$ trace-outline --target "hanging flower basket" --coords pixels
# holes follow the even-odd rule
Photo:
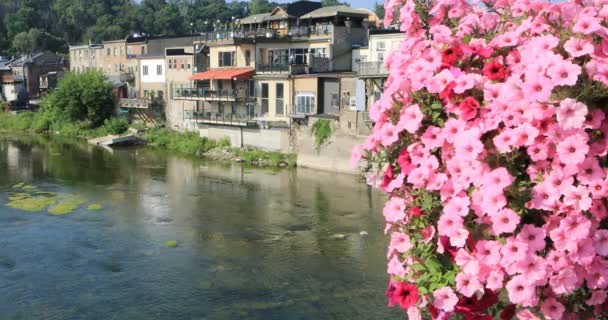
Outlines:
[[[390,240],[388,248],[388,305],[406,309],[409,319],[608,319],[608,223],[607,219],[608,127],[608,1],[544,2],[499,0],[476,4],[462,0],[389,0],[385,3],[387,24],[397,12],[404,38],[399,48],[388,56],[385,63],[390,72],[382,98],[370,108],[369,115],[376,125],[364,144],[353,150],[353,160],[370,162],[367,180],[390,195],[383,211]]]

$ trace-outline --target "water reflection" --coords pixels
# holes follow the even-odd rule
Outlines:
[[[400,311],[386,309],[383,293],[385,286],[385,241],[381,216],[382,196],[371,191],[355,177],[315,172],[307,170],[273,171],[187,159],[148,149],[105,150],[69,141],[32,136],[0,140],[0,200],[4,201],[11,186],[23,181],[49,191],[81,194],[104,205],[103,210],[92,212],[82,208],[66,216],[56,217],[43,213],[26,213],[0,205],[0,314],[2,319],[344,319],[381,319],[404,315]],[[167,248],[164,243],[169,240],[178,241],[178,248]],[[331,239],[337,233],[347,235],[345,240]],[[362,230],[368,231],[368,236],[359,235]]]

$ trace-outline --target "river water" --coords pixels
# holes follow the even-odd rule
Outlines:
[[[0,138],[0,319],[129,319],[376,319],[403,318],[404,312],[388,309],[383,295],[387,279],[385,261],[386,247],[381,210],[384,198],[370,189],[356,177],[300,169],[275,171],[189,159],[146,148],[109,150],[73,142],[36,136],[4,137]],[[24,197],[47,196],[62,199],[78,196],[77,209],[60,215],[50,213],[54,205],[38,210],[10,207],[9,202],[20,195]],[[101,209],[92,211],[88,204],[100,204]],[[346,235],[346,239],[335,239],[336,234]],[[171,247],[167,241],[175,241],[178,247]]]

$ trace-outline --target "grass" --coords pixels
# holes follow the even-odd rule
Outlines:
[[[296,162],[297,156],[294,154],[285,154],[280,152],[259,150],[259,149],[246,148],[244,149],[236,149],[235,151],[238,157],[242,159],[244,163],[255,165],[259,165],[260,163],[272,166],[278,166],[282,163],[286,163],[290,167],[296,167]]]
[[[196,133],[192,132],[182,133],[162,128],[153,128],[146,131],[145,135],[148,145],[178,152],[182,154],[194,156],[201,156],[206,152],[218,146],[218,143],[213,140],[207,138],[201,137]]]
[[[125,120],[112,118],[106,120],[102,126],[94,127],[87,121],[71,123],[53,123],[50,118],[49,114],[44,112],[23,112],[15,114],[8,112],[0,111],[0,130],[11,131],[17,131],[41,133],[50,132],[60,135],[72,138],[83,138],[85,139],[113,134],[119,134],[123,133],[128,129],[128,125]]]

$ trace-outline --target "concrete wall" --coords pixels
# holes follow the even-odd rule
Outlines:
[[[198,129],[197,125],[193,122],[184,118],[184,111],[196,111],[196,101],[191,101],[177,100],[169,99],[165,108],[167,125],[171,129],[179,131],[197,131]]]
[[[279,79],[265,79],[256,80],[255,84],[256,96],[256,113],[270,121],[287,121],[287,115],[291,112],[293,104],[292,103],[292,80],[283,78]],[[262,83],[268,84],[269,91],[268,96],[268,113],[264,114],[261,113],[262,99]],[[283,84],[284,91],[283,92],[283,113],[281,114],[277,113],[277,92],[276,88],[278,83]]]
[[[230,139],[231,145],[235,147],[248,146],[265,150],[274,151],[290,152],[290,142],[289,129],[285,128],[272,128],[268,129],[250,128],[246,128],[223,126],[214,126],[200,125],[199,130],[201,137],[206,137],[217,140],[224,138]]]
[[[235,56],[236,60],[236,65],[231,67],[227,67],[225,68],[241,67],[248,67],[255,68],[256,54],[255,45],[243,44],[237,45],[227,45],[211,46],[209,53],[210,64],[210,68],[224,68],[219,66],[219,52],[236,52]],[[248,50],[250,53],[250,62],[247,66],[246,59],[246,53]]]
[[[357,174],[361,172],[356,168],[351,168],[350,163],[351,150],[357,145],[362,144],[365,140],[365,136],[357,137],[343,132],[339,129],[339,125],[336,121],[330,120],[334,129],[329,141],[326,145],[322,146],[318,153],[316,149],[315,138],[311,132],[311,126],[318,119],[310,118],[308,126],[301,126],[292,131],[296,136],[294,140],[295,144],[294,152],[298,154],[297,163],[298,166],[321,170],[352,174]]]

